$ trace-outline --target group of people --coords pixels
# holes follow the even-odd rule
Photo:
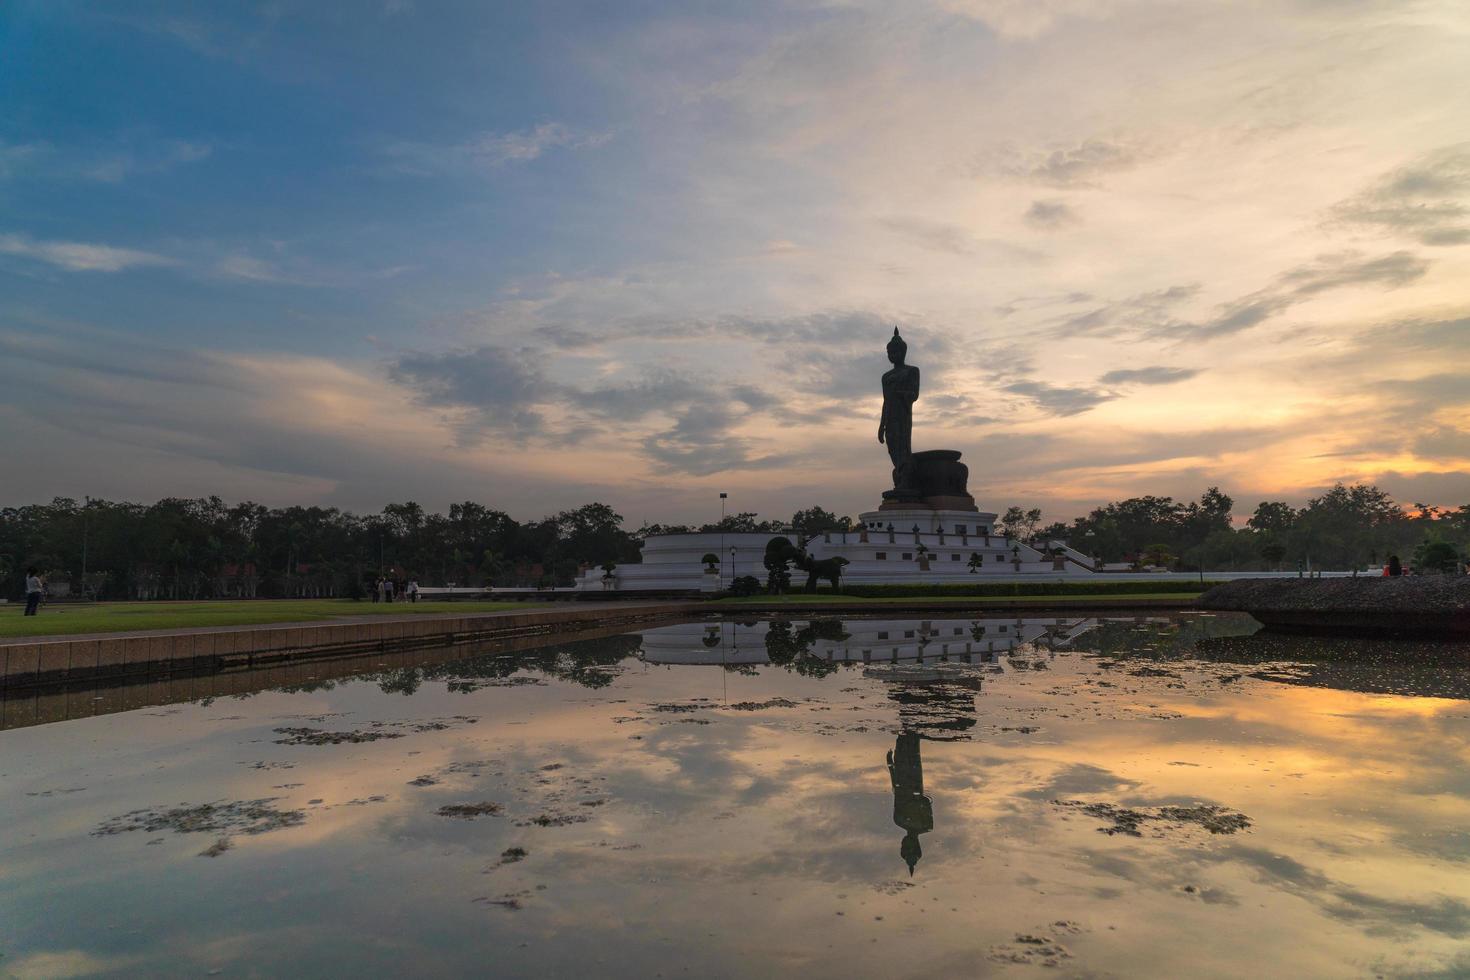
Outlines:
[[[388,577],[379,577],[372,584],[370,590],[373,603],[383,602],[391,603],[395,600],[395,596],[416,604],[420,589],[416,580],[410,579],[405,582],[396,581]]]

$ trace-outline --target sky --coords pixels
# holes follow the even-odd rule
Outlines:
[[[1040,506],[1048,522],[1141,493],[1190,498],[1218,484],[1244,517],[1263,498],[1300,503],[1337,481],[1374,481],[1405,503],[1470,503],[1470,14],[1464,0],[907,0],[569,3],[280,0],[226,4],[12,0],[0,8],[0,505],[88,495],[139,500],[198,495],[367,510],[410,498],[433,510],[471,498],[527,520],[594,500],[611,503],[631,524],[712,520],[721,504],[781,518],[812,504],[850,515],[876,507],[890,468],[876,431],[885,343],[897,324],[923,377],[913,445],[962,450],[982,510]]]

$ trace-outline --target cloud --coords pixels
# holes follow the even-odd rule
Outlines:
[[[1400,288],[1422,278],[1430,264],[1412,252],[1398,251],[1377,258],[1363,259],[1358,253],[1348,252],[1320,256],[1314,261],[1284,272],[1269,286],[1221,306],[1217,315],[1207,321],[1173,323],[1155,328],[1151,335],[1185,340],[1205,341],[1235,334],[1255,326],[1321,293],[1349,287],[1378,286],[1388,289]]]
[[[70,271],[117,272],[133,268],[175,265],[176,260],[157,254],[138,250],[91,243],[34,240],[22,235],[0,234],[0,254],[7,254],[42,262]]]
[[[1411,378],[1382,379],[1376,382],[1376,388],[1393,392],[1396,397],[1402,400],[1413,400],[1424,408],[1466,404],[1470,402],[1470,371],[1447,371]]]
[[[1199,283],[1187,283],[1141,293],[1077,313],[1064,315],[1053,320],[1048,332],[1053,338],[1064,339],[1092,336],[1112,336],[1120,334],[1146,334],[1176,323],[1172,310],[1194,298],[1200,290]]]
[[[671,429],[648,435],[642,442],[644,453],[663,468],[698,476],[704,476],[727,470],[765,468],[780,465],[791,460],[788,454],[754,455],[748,439],[730,434],[731,416],[720,406],[690,405],[680,413]]]
[[[488,429],[522,440],[545,431],[545,419],[535,407],[545,399],[546,381],[538,363],[524,352],[496,346],[484,346],[470,350],[458,350],[439,354],[413,353],[400,356],[388,366],[388,378],[412,390],[423,405],[470,410],[473,418],[457,423],[462,438],[471,438]]]
[[[1430,431],[1418,436],[1413,441],[1412,448],[1415,455],[1426,459],[1470,459],[1470,431],[1446,427],[1438,427]]]
[[[284,269],[280,263],[266,260],[244,254],[237,253],[223,257],[213,267],[214,273],[222,277],[243,280],[251,282],[305,286],[321,285],[321,282]]]
[[[985,346],[979,350],[976,360],[977,366],[994,378],[1000,378],[1008,376],[1033,374],[1036,351],[1033,346],[1013,343],[999,343]]]
[[[1118,398],[1116,394],[1094,388],[1077,386],[1057,386],[1037,381],[1022,381],[1003,386],[1005,391],[1022,396],[1048,416],[1067,417],[1085,413],[1100,404]]]
[[[959,225],[913,216],[890,216],[879,220],[879,224],[924,249],[960,256],[982,255],[989,259],[1036,261],[1044,257],[1041,253],[1000,239],[976,237]]]
[[[729,384],[668,369],[646,369],[634,379],[588,387],[552,380],[559,355],[529,348],[514,349],[494,345],[432,354],[410,353],[400,355],[387,366],[388,378],[412,391],[421,405],[447,410],[445,420],[457,433],[462,444],[471,445],[490,435],[560,447],[602,436],[638,446],[645,457],[661,469],[701,476],[728,469],[772,466],[788,457],[754,452],[752,439],[734,434],[736,427],[756,414],[781,407],[781,401],[762,388],[746,383]]]
[[[941,6],[950,12],[982,22],[1006,40],[1032,40],[1048,32],[1059,22],[1072,19],[1105,20],[1131,0],[941,0]]]
[[[0,141],[0,179],[11,178],[31,171],[36,163],[44,159],[51,150],[50,144],[44,142],[12,143]]]
[[[1391,469],[1362,474],[1362,478],[1381,485],[1400,500],[1420,501],[1432,503],[1445,503],[1451,506],[1461,505],[1470,499],[1470,469],[1426,471],[1409,473]],[[1329,486],[1321,486],[1318,490],[1325,491]]]
[[[1053,231],[1080,223],[1081,219],[1074,209],[1064,201],[1056,200],[1034,200],[1024,215],[1024,221],[1040,230]]]
[[[1138,165],[1142,156],[1140,148],[1115,140],[1091,138],[1081,142],[1027,155],[1003,166],[1003,172],[1023,179],[1061,188],[1089,187],[1102,176],[1131,169]]]
[[[975,250],[975,240],[968,232],[956,225],[914,217],[899,216],[881,219],[880,224],[926,249],[960,255],[971,255]]]
[[[485,174],[509,164],[531,162],[556,148],[575,149],[596,148],[612,139],[612,133],[580,130],[558,122],[543,122],[529,129],[509,132],[486,132],[462,143],[445,145],[406,141],[390,143],[379,150],[391,172],[422,176],[436,175]]]
[[[1108,372],[1098,379],[1101,384],[1112,385],[1142,384],[1147,385],[1167,385],[1190,379],[1200,373],[1198,369],[1175,368],[1160,366],[1153,366],[1139,369],[1121,369]]]
[[[577,406],[605,418],[622,421],[630,421],[642,418],[654,412],[697,401],[710,394],[709,386],[691,377],[663,369],[651,369],[640,380],[619,385],[603,386],[584,391],[566,390],[566,397]]]
[[[1461,143],[1439,149],[1420,158],[1413,163],[1383,176],[1375,185],[1333,208],[1333,217],[1342,222],[1374,227],[1387,232],[1412,237],[1421,244],[1434,246],[1470,244],[1470,143]]]
[[[178,167],[204,160],[212,154],[213,148],[209,143],[180,139],[147,139],[129,135],[94,145],[59,147],[46,141],[17,144],[0,143],[0,179],[32,178],[85,180],[106,183],[118,183],[133,175],[165,173]]]

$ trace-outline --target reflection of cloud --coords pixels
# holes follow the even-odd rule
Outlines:
[[[1074,763],[1055,772],[1044,784],[1017,794],[1025,798],[1049,801],[1060,798],[1103,793],[1113,794],[1140,786],[1139,782],[1119,775],[1107,769],[1086,763]]]
[[[1247,846],[1236,845],[1218,855],[1217,859],[1239,860],[1253,868],[1268,881],[1278,884],[1299,897],[1316,905],[1333,918],[1362,925],[1370,929],[1386,929],[1396,933],[1422,927],[1458,939],[1470,934],[1470,904],[1443,895],[1427,901],[1400,900],[1372,894],[1334,879],[1301,863],[1288,855]]]

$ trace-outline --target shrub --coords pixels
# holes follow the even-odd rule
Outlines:
[[[734,596],[741,597],[753,596],[759,594],[762,589],[761,582],[753,575],[743,575],[735,578],[731,584],[730,591]]]

